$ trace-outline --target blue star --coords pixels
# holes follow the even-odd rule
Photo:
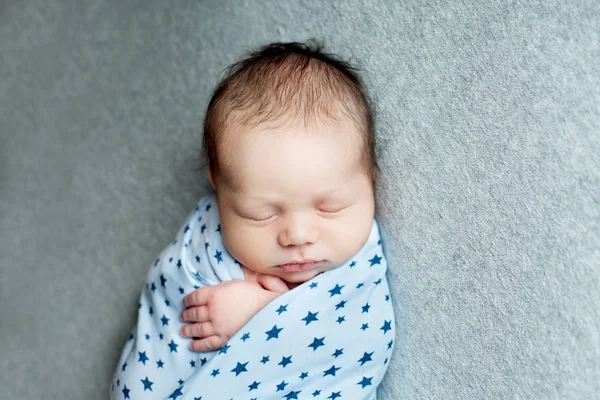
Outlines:
[[[194,276],[197,280],[202,281],[203,279],[202,275],[197,271],[195,271],[193,275],[194,275]]]
[[[278,334],[280,333],[283,328],[277,328],[277,325],[274,325],[272,329],[268,331],[264,332],[268,335],[266,340],[268,341],[269,340],[272,338],[278,338]]]
[[[222,252],[221,252],[217,250],[216,251],[216,252],[214,256],[218,263],[219,264],[223,261],[222,256]]]
[[[149,315],[151,315],[152,317],[153,313],[153,308],[151,307],[149,307]]]
[[[359,283],[356,287],[358,289],[362,287],[363,285],[364,287],[364,282]]]
[[[362,313],[368,313],[371,306],[370,306],[367,301],[367,303],[363,306],[362,307]]]
[[[157,362],[157,368],[163,368],[164,364],[164,362],[163,361],[159,359]]]
[[[208,358],[203,358],[199,361],[201,361],[201,365],[202,367],[205,363],[206,365],[207,359]]]
[[[306,372],[302,372],[302,374],[298,377],[303,380],[308,377],[308,373]]]
[[[184,381],[180,379],[179,381],[178,379],[178,383],[180,386],[183,385]]]
[[[389,340],[391,341],[387,344],[387,348],[390,349],[392,348],[393,340]]]
[[[170,302],[167,300],[164,301],[166,306],[169,307],[170,306]]]
[[[146,378],[143,380],[141,380],[144,386],[144,391],[148,390],[153,391],[151,386],[153,385],[153,382],[150,381],[146,375]]]
[[[186,233],[189,229],[190,231],[189,225],[186,225],[184,229],[184,232],[182,233]]]
[[[171,256],[169,259],[169,263],[171,263],[173,259]]]
[[[258,382],[254,381],[251,385],[248,385],[249,389],[249,391],[251,391],[258,388],[258,386],[263,382]]]
[[[356,262],[354,261],[348,266],[351,268],[355,266],[356,264]]]
[[[197,263],[200,263],[201,259],[197,254],[195,258]]]
[[[318,339],[315,337],[312,343],[307,346],[308,347],[313,347],[313,351],[315,351],[318,347],[323,346],[324,346],[324,341],[325,337]]]
[[[163,340],[163,335],[161,332],[159,335],[159,339],[162,340]]]
[[[201,227],[201,233],[205,233],[204,232],[207,228],[206,224],[203,224]]]
[[[340,324],[345,321],[345,316],[339,316],[336,321],[336,322]]]
[[[323,371],[323,377],[329,375],[335,376],[337,370],[341,369],[341,367],[337,367],[336,369],[335,365],[331,365],[333,366],[329,369],[325,371]]]
[[[314,321],[318,321],[318,320],[317,316],[319,312],[313,313],[312,314],[309,310],[308,313],[306,317],[302,319],[302,320],[306,322],[305,326]]]
[[[235,368],[231,370],[231,372],[235,372],[237,377],[240,373],[244,372],[247,372],[246,365],[249,363],[247,362],[243,364],[242,364],[239,362],[237,362],[237,364]]]
[[[280,306],[276,311],[278,314],[279,315],[284,312],[287,311],[287,306],[289,305],[285,304],[287,305],[280,305]]]
[[[182,265],[181,260],[182,259],[178,259],[177,265],[178,269],[180,269]]]
[[[195,368],[196,364],[197,363],[193,360],[190,360],[190,366],[193,368]]]
[[[138,362],[142,362],[144,366],[146,364],[144,363],[150,359],[146,356],[146,352],[145,351],[143,352],[138,352],[139,356]]]
[[[390,298],[390,296],[388,295],[385,296],[385,301],[388,302],[389,302]]]
[[[211,373],[212,376],[215,377],[220,373],[220,370],[218,369],[213,369],[213,371]]]
[[[122,390],[124,397],[124,399],[130,399],[129,395],[130,389],[127,388],[125,384],[124,387]]]
[[[316,288],[318,286],[318,282],[313,282],[308,286],[312,289]]]
[[[375,285],[377,285],[381,284],[382,280],[381,278],[374,282]]]
[[[163,274],[160,275],[161,285],[164,289],[165,288],[165,284],[167,280],[164,276]]]
[[[218,228],[217,228],[216,232],[221,232],[221,226],[222,225],[218,224]]]
[[[241,340],[245,342],[246,340],[250,338],[250,334],[248,333],[244,333],[242,337],[241,336]]]
[[[384,324],[380,329],[384,331],[384,335],[385,334],[390,330],[391,330],[391,319],[390,321],[384,320]]]
[[[176,397],[183,396],[183,393],[181,392],[181,388],[177,388],[168,398],[173,398],[174,400],[178,398]]]
[[[276,392],[285,390],[285,387],[289,384],[284,381],[283,380],[280,384],[276,385],[277,389]]]
[[[122,371],[125,371],[127,364],[128,363],[124,363],[122,366]]]
[[[148,334],[145,335],[146,340],[149,340],[150,339],[150,335]]]
[[[206,250],[209,246],[209,243],[207,242],[205,242],[205,248]]]
[[[178,289],[180,293],[180,294],[184,294],[184,289],[182,287],[178,287],[180,288]]]
[[[346,285],[339,286],[341,285],[337,284],[336,285],[333,289],[329,290],[330,294],[330,297],[332,297],[335,295],[341,295],[341,289]]]
[[[157,265],[160,260],[160,258],[157,258],[155,261],[154,266],[158,266]]]
[[[134,336],[132,332],[128,340],[130,341],[133,340]]]
[[[151,286],[151,290],[153,293],[156,289],[156,286],[154,282],[152,282]]]
[[[373,258],[368,260],[370,263],[370,267],[371,267],[377,264],[381,264],[380,263],[382,259],[382,258],[377,255],[376,254]]]
[[[286,400],[297,399],[298,399],[298,394],[302,391],[291,391],[286,395],[284,396]]]
[[[170,349],[170,352],[177,352],[177,348],[178,346],[172,339],[171,341],[168,345]]]
[[[368,327],[368,323],[363,323],[360,329],[364,331],[364,330],[368,329],[369,325]]]
[[[343,349],[336,349],[336,351],[331,355],[334,356],[336,359],[338,356],[343,354]]]
[[[336,308],[337,311],[340,308],[344,308],[345,305],[347,301],[342,301],[335,306]]]
[[[289,356],[287,357],[283,356],[282,359],[278,365],[282,365],[282,366],[284,369],[287,365],[292,363],[291,359],[292,357],[293,356]]]
[[[322,390],[315,390],[312,394],[313,397],[315,397],[319,395],[320,395],[321,391]]]
[[[218,354],[226,354],[227,352],[227,351],[231,346],[227,344],[226,344],[219,350]]]
[[[373,352],[370,353],[364,352],[364,354],[362,358],[357,361],[360,362],[361,362],[361,366],[365,363],[372,360],[371,356],[375,353]]]
[[[162,325],[164,326],[168,325],[168,323],[169,319],[163,314],[163,316],[161,318]]]
[[[373,377],[368,378],[364,377],[363,377],[361,381],[357,383],[357,384],[361,385],[363,389],[367,386],[368,386],[372,385],[372,381]]]
[[[327,397],[333,399],[331,400],[338,398],[336,397],[341,397],[341,391],[337,391],[339,392],[332,392],[332,394]]]
[[[211,207],[211,204],[210,203],[206,206],[205,211],[209,211]]]
[[[270,361],[269,356],[263,356],[261,361],[260,362],[264,364],[265,364]]]

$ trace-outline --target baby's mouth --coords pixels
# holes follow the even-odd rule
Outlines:
[[[317,267],[321,262],[322,261],[307,261],[309,262],[295,263],[290,263],[276,266],[287,272],[297,272],[311,270]]]

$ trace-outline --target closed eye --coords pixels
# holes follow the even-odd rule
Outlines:
[[[260,218],[255,218],[247,216],[242,216],[242,218],[257,222],[264,222],[269,220],[275,216],[276,215],[272,215],[266,218],[258,219]]]
[[[340,212],[344,210],[345,208],[344,206],[343,208],[329,209],[321,209],[317,211],[328,214],[335,214]]]

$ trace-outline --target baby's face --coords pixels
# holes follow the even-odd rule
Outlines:
[[[358,134],[350,123],[335,127],[323,126],[309,129],[304,127],[271,129],[257,128],[250,131],[227,132],[237,139],[220,150],[220,154],[227,154],[227,164],[222,166],[235,177],[237,188],[217,184],[217,198],[221,221],[221,230],[225,246],[232,256],[250,270],[279,277],[290,283],[302,283],[322,272],[337,267],[349,260],[367,241],[374,216],[374,200],[372,179],[364,173],[359,162],[361,147]]]

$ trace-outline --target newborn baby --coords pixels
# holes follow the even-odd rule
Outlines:
[[[140,300],[138,322],[122,353],[111,387],[112,399],[143,398],[225,399],[236,398],[334,398],[372,399],[385,371],[393,347],[394,319],[385,273],[386,264],[374,215],[375,162],[371,112],[361,81],[348,65],[307,45],[274,43],[233,65],[214,93],[206,113],[203,149],[208,161],[208,177],[216,193],[201,200],[185,222],[175,240],[161,254],[149,271],[148,282]]]

